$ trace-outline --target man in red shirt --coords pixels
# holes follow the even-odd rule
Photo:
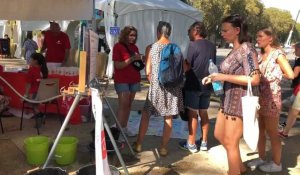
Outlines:
[[[46,31],[43,44],[42,51],[43,53],[46,49],[46,62],[59,63],[65,64],[66,63],[70,53],[70,43],[69,38],[67,34],[61,31],[59,24],[55,22],[50,22],[50,30]]]

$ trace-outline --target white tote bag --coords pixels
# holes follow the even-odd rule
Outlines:
[[[259,131],[257,115],[257,110],[260,108],[258,99],[260,98],[257,96],[253,96],[252,92],[251,79],[252,78],[248,77],[248,83],[247,92],[246,96],[242,96],[242,102],[243,122],[243,137],[245,141],[251,150],[254,151],[257,149],[258,140],[259,136]]]

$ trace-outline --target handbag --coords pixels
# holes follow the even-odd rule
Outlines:
[[[247,93],[246,96],[241,97],[242,99],[242,103],[243,123],[243,137],[246,143],[251,150],[254,151],[257,149],[258,140],[259,136],[259,129],[258,125],[257,112],[260,107],[259,102],[259,97],[257,96],[253,96],[252,89],[251,81],[251,77],[248,77]]]

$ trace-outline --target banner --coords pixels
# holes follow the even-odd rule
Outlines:
[[[91,88],[92,102],[92,111],[94,115],[95,121],[95,149],[96,171],[96,175],[111,175],[111,174],[107,158],[107,154],[105,138],[103,123],[102,108],[102,102],[100,96],[100,95],[97,89]]]

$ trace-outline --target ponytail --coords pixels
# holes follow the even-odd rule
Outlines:
[[[48,70],[45,58],[41,53],[33,53],[31,56],[32,59],[37,60],[38,63],[41,69],[42,77],[44,79],[48,78]]]

